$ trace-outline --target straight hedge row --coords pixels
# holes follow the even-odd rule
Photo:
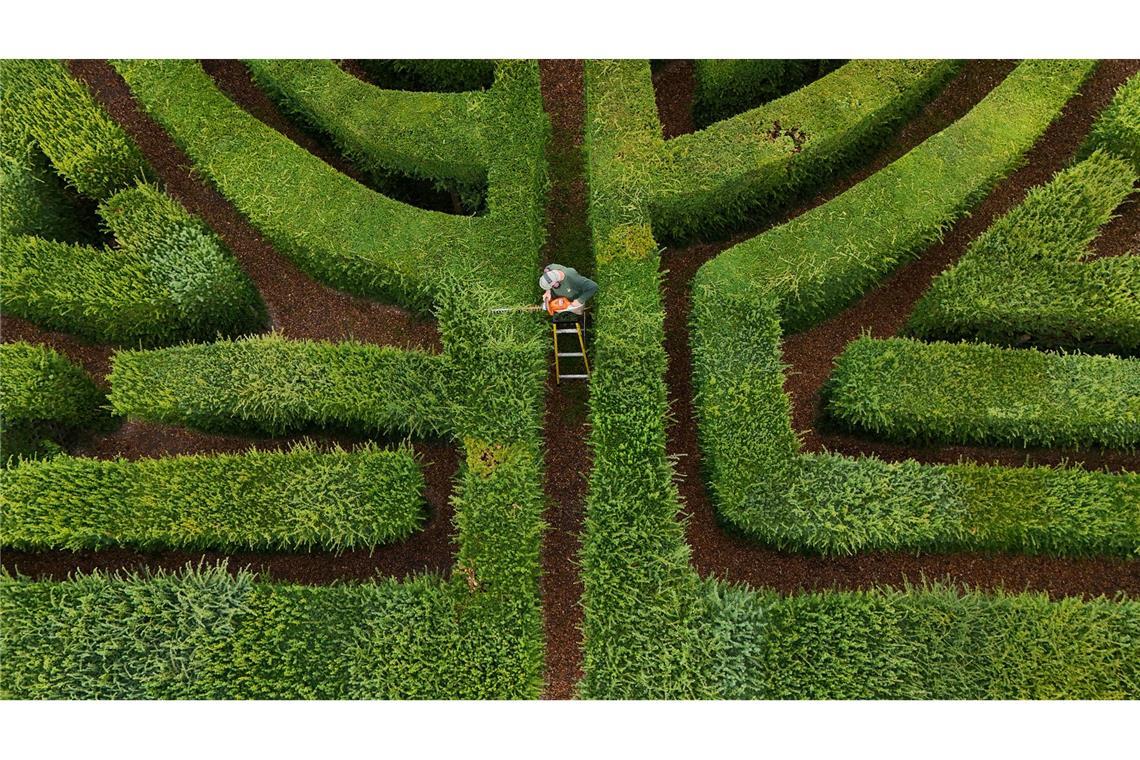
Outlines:
[[[1131,449],[1140,443],[1140,361],[1098,356],[1050,354],[1031,349],[1013,350],[968,343],[925,343],[907,339],[876,340],[868,337],[849,343],[838,359],[826,390],[828,414],[844,426],[897,440],[925,442],[1002,444],[1048,447],[1104,446]]]
[[[697,59],[693,64],[694,90],[692,112],[696,127],[702,128],[716,121],[735,115],[793,91],[837,68],[844,61],[801,59]]]
[[[221,340],[206,344],[189,344],[147,351],[123,350],[114,354],[109,399],[116,412],[125,416],[212,431],[248,431],[274,435],[323,427],[345,428],[360,432],[405,432],[416,435],[439,434],[449,429],[443,359],[433,354],[347,342],[336,343],[288,340],[276,334],[239,340]]]
[[[0,463],[6,462],[11,455],[33,453],[42,437],[46,436],[49,428],[79,428],[94,424],[103,416],[99,410],[105,398],[84,370],[60,354],[46,347],[22,342],[0,343],[0,449]]]
[[[860,592],[816,592],[783,597],[767,591],[755,592],[708,581],[707,586],[712,619],[709,645],[725,654],[715,662],[713,676],[723,697],[734,699],[1134,699],[1140,691],[1140,602],[1127,599],[1084,601],[1070,597],[1052,602],[1042,593],[962,593],[941,586]]]
[[[124,546],[146,549],[188,549],[237,550],[318,548],[328,550],[369,548],[407,538],[423,523],[423,476],[410,446],[386,451],[371,445],[349,452],[338,450],[323,452],[302,444],[286,452],[249,452],[238,455],[189,456],[111,461],[62,456],[43,461],[28,461],[0,473],[0,504],[5,518],[0,529],[0,544],[23,549],[97,549]]]
[[[990,188],[1016,167],[1096,65],[1094,61],[1029,60],[1020,64],[1007,78],[966,115],[885,168],[830,201],[774,229],[732,247],[702,267],[694,283],[750,291],[749,302],[758,303],[769,293],[776,297],[785,330],[794,332],[808,327],[837,312],[904,261],[938,239],[942,230],[966,213]],[[839,71],[817,82],[825,83]]]
[[[26,126],[39,147],[62,177],[82,194],[99,201],[151,174],[141,153],[123,130],[103,111],[83,85],[72,77],[60,60],[8,60],[2,66],[5,120]]]
[[[831,176],[882,143],[947,81],[957,67],[951,61],[862,60],[851,62],[802,89],[763,106],[715,124],[699,132],[678,137],[663,144],[664,165],[654,180],[651,214],[657,234],[668,239],[687,239],[697,235],[724,232],[756,213],[768,214],[789,203],[790,197],[820,185]]]
[[[1140,73],[1130,78],[1118,88],[1109,106],[1099,115],[1081,149],[1079,156],[1086,157],[1096,150],[1101,149],[1131,162],[1136,173],[1140,174]]]
[[[1127,162],[1098,149],[1087,159],[1058,173],[1048,184],[1031,189],[1023,203],[996,221],[970,245],[962,259],[938,276],[917,304],[905,328],[909,334],[924,338],[968,338],[1010,345],[1030,339],[1037,345],[1052,346],[1097,345],[1129,353],[1140,351],[1140,256],[1121,256],[1082,261],[1099,228],[1110,220],[1113,211],[1132,193],[1138,172]]]
[[[162,345],[184,340],[205,340],[220,334],[236,335],[262,330],[267,320],[264,306],[251,281],[221,241],[206,225],[153,187],[142,185],[116,193],[99,207],[99,213],[119,243],[116,247],[98,248],[30,236],[4,237],[0,272],[4,285],[0,300],[5,311],[27,319],[49,329],[67,332],[98,342],[132,345]]]
[[[258,59],[245,61],[256,81],[280,106],[331,137],[335,144],[361,168],[380,175],[393,169],[407,175],[441,181],[453,180],[471,186],[485,183],[486,161],[478,123],[484,95],[473,93],[421,93],[379,89],[354,77],[331,60]]]
[[[1112,475],[1068,467],[1008,468],[976,465],[926,466],[912,460],[890,463],[871,457],[849,458],[828,454],[801,454],[791,423],[790,402],[783,389],[784,377],[779,345],[782,331],[773,305],[730,296],[707,286],[695,294],[692,319],[696,405],[703,458],[716,505],[724,519],[757,540],[784,550],[845,554],[871,550],[941,551],[994,550],[1065,555],[1110,554],[1126,555],[1140,550],[1140,473]]]

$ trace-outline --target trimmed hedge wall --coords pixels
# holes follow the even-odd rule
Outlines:
[[[1133,76],[1117,90],[1111,103],[1100,115],[1088,135],[1079,155],[1086,157],[1095,150],[1102,149],[1126,160],[1130,161],[1136,173],[1140,174],[1140,73]]]
[[[768,591],[755,592],[712,582],[706,584],[713,623],[708,645],[724,653],[711,672],[722,697],[733,699],[1134,699],[1140,691],[1140,602],[1126,599],[1083,601],[1072,597],[1053,602],[1041,593],[962,593],[942,587],[861,592],[821,592],[782,597]]]
[[[818,186],[837,172],[884,141],[949,79],[957,65],[950,61],[856,60],[794,93],[694,133],[665,142],[662,149],[665,165],[654,179],[651,215],[657,235],[673,240],[725,232],[756,213],[768,214],[785,205],[797,194]]]
[[[61,175],[82,194],[99,201],[107,199],[116,191],[148,177],[150,172],[139,150],[120,127],[109,118],[81,83],[71,77],[62,62],[54,60],[11,60],[3,62],[4,118],[26,126],[40,148]]]
[[[442,284],[453,278],[479,277],[519,302],[533,300],[533,285],[518,276],[519,267],[534,267],[542,240],[546,183],[543,152],[549,125],[542,110],[537,67],[534,61],[501,63],[496,81],[471,129],[482,129],[488,166],[488,216],[475,219],[417,209],[374,192],[342,174],[229,101],[197,63],[186,61],[115,61],[136,97],[220,190],[280,250],[316,279],[359,295],[390,300],[415,309],[428,311]]]
[[[147,351],[119,351],[114,355],[109,398],[117,413],[131,417],[213,431],[249,431],[276,435],[291,431],[330,427],[365,432],[405,432],[417,435],[438,434],[448,430],[448,402],[441,356],[347,341],[338,343],[291,340],[275,335],[233,341],[228,339],[206,344],[191,344]]]
[[[331,137],[335,144],[360,167],[375,174],[395,170],[405,174],[440,181],[455,180],[471,187],[485,183],[486,167],[480,130],[472,128],[479,119],[484,96],[475,94],[415,93],[380,89],[355,78],[332,61],[308,60],[263,59],[246,61],[257,83],[286,110]]]
[[[1048,184],[1031,189],[1023,203],[1002,217],[973,242],[961,260],[937,277],[917,305],[906,326],[907,333],[922,338],[968,338],[1015,345],[1028,339],[1040,346],[1106,346],[1131,354],[1140,349],[1140,256],[1122,256],[1082,261],[1097,231],[1132,192],[1138,173],[1129,163],[1100,150],[1085,160],[1057,174]]]
[[[1112,475],[1075,468],[1008,468],[976,465],[928,466],[909,460],[890,464],[873,457],[848,458],[829,454],[799,454],[799,442],[791,426],[790,402],[783,390],[783,367],[780,357],[780,325],[773,306],[728,297],[707,288],[695,294],[692,318],[696,404],[704,462],[714,499],[723,518],[752,537],[780,549],[842,555],[871,550],[945,551],[993,550],[1066,555],[1129,554],[1140,550],[1140,473]]]
[[[99,211],[119,245],[102,249],[28,236],[4,238],[0,274],[4,284],[1,301],[6,311],[53,330],[59,330],[100,342],[133,345],[162,345],[184,340],[207,339],[223,334],[236,335],[262,330],[267,320],[265,309],[253,284],[224,245],[206,225],[153,187],[140,186],[117,193],[99,207]]]
[[[22,342],[0,344],[0,459],[3,464],[14,454],[32,454],[51,428],[77,428],[92,425],[105,416],[100,409],[104,401],[103,395],[83,369],[62,355],[46,347]]]
[[[1016,167],[1095,66],[1095,61],[1032,60],[1021,63],[1006,79],[966,115],[885,168],[830,201],[774,229],[732,247],[702,267],[694,282],[698,290],[702,284],[749,291],[748,302],[759,303],[767,292],[776,296],[785,331],[800,331],[838,312],[889,272],[939,238],[943,230],[962,216],[1002,178]],[[826,83],[838,71],[816,83]]]
[[[495,77],[496,61],[491,59],[365,59],[358,62],[382,86],[394,89],[428,90],[450,92],[486,89],[492,86]]]
[[[1048,354],[1031,349],[1013,350],[974,344],[924,343],[907,339],[876,340],[866,337],[848,344],[838,359],[826,391],[829,415],[846,427],[897,440],[950,443],[984,443],[1050,447],[1106,446],[1132,449],[1140,442],[1140,361],[1097,356]]]
[[[693,70],[695,88],[693,100],[693,119],[697,127],[702,128],[716,121],[735,115],[793,91],[837,68],[844,61],[800,59],[699,59],[694,61]]]
[[[193,456],[107,461],[67,456],[23,463],[0,473],[0,503],[4,516],[0,537],[2,545],[25,549],[96,549],[121,546],[142,548],[238,550],[319,548],[329,550],[369,548],[407,538],[422,524],[424,479],[410,447],[386,451],[370,445],[357,450],[324,452],[303,445],[286,452],[250,452],[238,455]]]

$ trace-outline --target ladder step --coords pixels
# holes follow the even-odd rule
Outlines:
[[[558,357],[582,357],[584,354],[581,352],[566,352],[562,353],[558,353]]]
[[[574,334],[578,331],[574,329],[556,329],[556,333],[561,334],[567,333]]]
[[[586,379],[590,376],[586,374],[562,374],[558,377],[561,379]]]

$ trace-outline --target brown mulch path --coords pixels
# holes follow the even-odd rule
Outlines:
[[[652,75],[656,102],[664,138],[668,140],[678,136],[695,132],[695,126],[692,115],[692,107],[696,84],[693,61],[688,59],[678,59],[664,62]]]
[[[111,358],[114,349],[104,344],[89,343],[71,334],[47,330],[19,317],[4,314],[0,316],[0,341],[7,343],[20,341],[47,346],[57,351],[84,368],[103,389],[108,389],[105,377],[110,370]]]
[[[1090,243],[1090,250],[1083,260],[1088,261],[1127,254],[1140,255],[1140,193],[1134,191],[1115,212],[1117,216],[1099,230],[1098,236]]]
[[[180,150],[166,132],[143,111],[120,76],[104,61],[85,60],[68,62],[72,73],[86,83],[110,115],[128,132],[161,179],[165,191],[205,221],[229,247],[257,287],[268,308],[273,328],[290,338],[339,341],[352,338],[364,342],[413,349],[441,351],[438,330],[433,320],[418,317],[399,307],[367,300],[331,288],[315,281],[279,252],[211,185],[204,181],[184,152]],[[270,124],[312,151],[319,148],[280,116],[270,117],[268,99],[243,90],[242,94],[258,105],[238,101],[255,116],[278,120]],[[232,65],[220,67],[236,79]]]
[[[580,381],[566,381],[562,386],[555,385],[552,360],[547,385],[544,431],[546,435],[544,487],[548,505],[544,517],[549,527],[543,539],[541,584],[546,644],[546,657],[544,699],[572,699],[582,675],[582,611],[580,600],[583,590],[578,567],[582,525],[591,459],[587,445],[586,400],[587,386]],[[561,257],[565,242],[586,224],[586,187],[580,150],[583,138],[584,113],[583,64],[581,60],[548,60],[540,62],[543,99],[553,127],[550,151],[552,165],[566,166],[566,171],[552,172],[547,221],[548,240],[543,262],[559,261],[571,266],[578,263]]]
[[[669,429],[669,453],[678,456],[678,483],[684,503],[693,562],[702,576],[712,575],[789,592],[803,589],[846,588],[944,578],[958,585],[1014,590],[1041,589],[1055,597],[1119,592],[1140,593],[1140,562],[1100,557],[1069,559],[1003,554],[964,553],[917,556],[889,551],[835,559],[787,553],[765,548],[721,528],[703,483],[692,402],[691,359],[688,331],[690,279],[701,264],[733,244],[758,232],[754,230],[718,244],[700,244],[665,252],[661,266],[666,273],[666,347],[670,357],[669,390],[675,420]],[[818,393],[831,368],[834,357],[866,327],[882,337],[896,333],[931,279],[962,253],[967,243],[1000,213],[1016,204],[1030,186],[1046,180],[1071,157],[1097,111],[1106,104],[1116,86],[1136,70],[1136,62],[1105,62],[1028,156],[1028,165],[1007,179],[941,242],[834,319],[785,340],[784,359],[791,364],[785,388],[793,398],[795,428],[803,433],[806,451],[818,451],[825,447],[850,455],[874,452],[885,458],[917,457],[925,461],[958,461],[959,457],[1023,465],[1026,459],[1060,457],[1059,453],[960,447],[921,451],[863,439],[852,445],[841,436],[817,431]],[[972,62],[864,170],[837,182],[818,197],[786,214],[782,222],[841,192],[957,118],[985,95],[1012,65],[1006,62]],[[1115,463],[1116,453],[1086,452],[1079,457],[1094,466]],[[1135,469],[1135,458],[1115,464]]]

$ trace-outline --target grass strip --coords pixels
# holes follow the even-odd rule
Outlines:
[[[353,451],[322,452],[301,444],[286,452],[249,452],[237,455],[204,455],[109,461],[67,456],[23,463],[0,473],[0,502],[4,515],[0,544],[30,550],[65,549],[80,550],[127,546],[143,549],[286,550],[316,548],[334,551],[373,547],[407,538],[423,523],[423,477],[410,446],[388,451],[369,445]]]
[[[1021,63],[1007,78],[966,115],[880,171],[830,201],[778,227],[732,247],[701,268],[694,284],[718,282],[720,287],[749,290],[748,302],[759,303],[767,293],[776,297],[785,330],[800,331],[836,313],[896,267],[938,239],[944,229],[962,216],[1002,178],[1015,168],[1091,72],[1096,61],[1072,60],[1032,60]]]
[[[968,343],[924,343],[904,338],[879,340],[866,337],[848,344],[838,359],[827,388],[828,412],[834,420],[852,429],[902,441],[1060,447],[1101,446],[1132,449],[1140,442],[1140,361],[1098,356],[1053,354],[1030,349],[1013,350]]]

